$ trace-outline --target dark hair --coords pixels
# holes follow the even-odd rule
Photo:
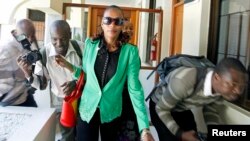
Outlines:
[[[57,20],[53,22],[50,27],[52,29],[50,30],[51,32],[53,28],[53,30],[56,29],[61,29],[70,36],[71,34],[71,30],[69,24],[64,20]]]
[[[126,33],[124,33],[121,31],[115,44],[116,44],[117,48],[118,47],[124,44],[128,43],[129,39],[129,35]],[[101,31],[95,35],[91,37],[92,41],[100,39],[104,39],[104,33],[102,29],[101,30]],[[110,5],[112,6],[108,6],[105,10],[104,13],[109,10],[111,9],[115,9],[121,12],[121,13],[123,17],[123,12],[121,8],[115,5]]]
[[[226,73],[231,69],[238,71],[238,72],[247,73],[246,68],[244,66],[238,59],[232,58],[228,57],[230,58],[225,58],[220,61],[216,66],[215,68],[215,72],[220,75],[222,75]]]
[[[121,13],[124,18],[124,14],[121,8],[115,5],[110,5],[112,6],[108,6],[105,10],[104,13],[109,10],[111,9],[115,9],[121,12]]]

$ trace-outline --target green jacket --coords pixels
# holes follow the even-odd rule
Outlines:
[[[138,51],[138,48],[130,44],[126,44],[122,46],[118,62],[116,73],[104,87],[103,89],[100,89],[97,78],[95,74],[94,66],[97,55],[98,50],[99,40],[93,41],[90,39],[86,39],[82,62],[83,62],[82,68],[85,74],[86,83],[83,92],[80,103],[79,108],[80,115],[82,120],[89,122],[93,116],[98,106],[100,110],[101,123],[110,122],[121,115],[122,107],[122,95],[124,84],[127,78],[128,85],[128,89],[129,93],[136,115],[140,131],[145,128],[149,128],[149,122],[144,101],[144,94],[143,89],[139,80],[140,62]],[[74,67],[74,75],[77,79],[79,77],[81,69]]]

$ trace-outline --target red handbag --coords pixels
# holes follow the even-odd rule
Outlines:
[[[68,127],[74,127],[76,124],[78,112],[78,99],[81,97],[84,84],[85,84],[84,78],[84,74],[85,73],[81,72],[79,80],[78,80],[75,88],[70,95],[65,96],[64,100],[63,101],[62,110],[60,118],[60,122],[63,126]]]

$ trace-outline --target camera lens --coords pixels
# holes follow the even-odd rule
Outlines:
[[[37,59],[36,60],[37,57],[35,56],[37,55],[32,52],[31,52],[29,53],[28,53],[26,57],[27,61],[31,63],[35,63]]]

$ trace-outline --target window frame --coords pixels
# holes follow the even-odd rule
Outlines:
[[[219,44],[219,40],[220,22],[220,18],[221,4],[222,0],[211,0],[210,11],[210,25],[209,30],[208,41],[207,58],[216,64],[218,60],[217,54],[218,55]],[[250,111],[250,85],[248,82],[248,85],[243,96],[237,101],[233,103],[240,107],[241,107],[249,111]],[[249,75],[250,73],[250,67],[249,63],[250,55],[249,51],[250,45],[250,40],[248,40],[247,43],[247,52],[249,53],[246,53],[246,65],[248,72]],[[250,24],[249,22],[248,37],[250,37]],[[239,58],[239,56],[241,55],[237,54],[237,58]]]

